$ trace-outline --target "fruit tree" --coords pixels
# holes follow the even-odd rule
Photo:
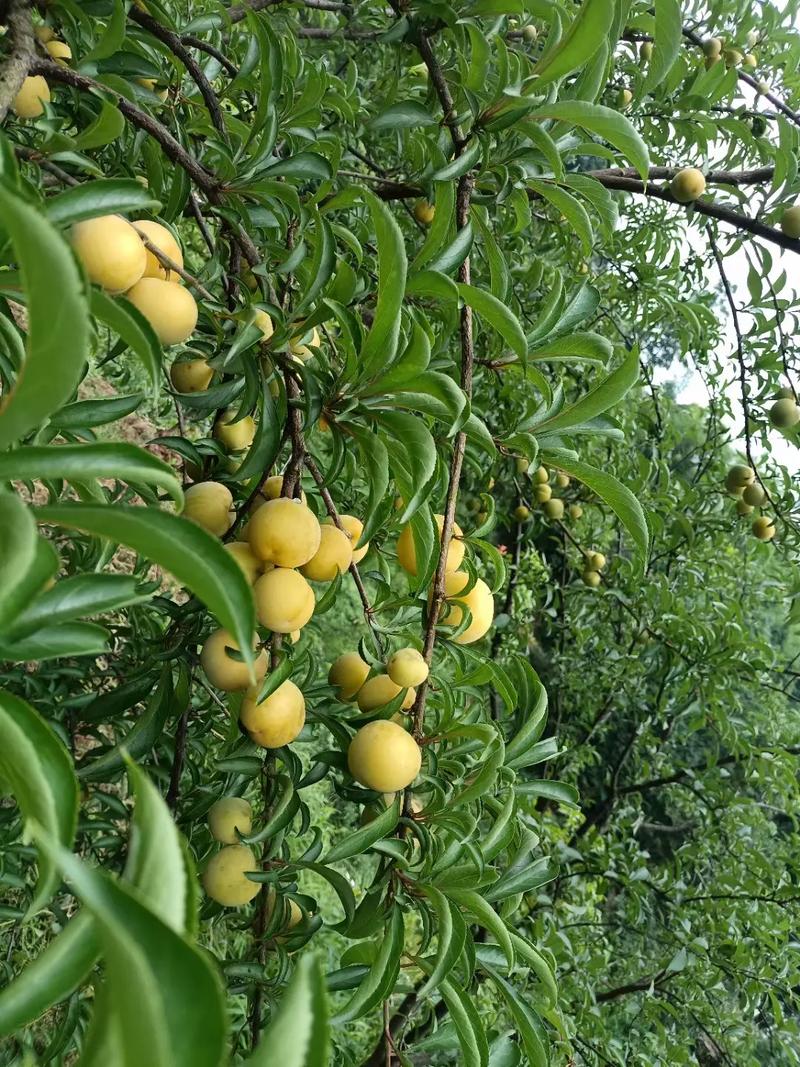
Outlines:
[[[800,38],[796,4],[625,0],[190,0],[3,0],[0,99],[0,823],[0,1061],[114,1067],[352,1067],[798,1063],[800,966],[795,951],[800,853],[797,811],[800,501],[796,257],[800,251]]]

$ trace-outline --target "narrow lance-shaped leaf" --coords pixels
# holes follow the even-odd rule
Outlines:
[[[39,213],[6,186],[0,186],[0,215],[3,227],[10,237],[21,269],[29,317],[29,328],[26,358],[13,389],[6,401],[0,421],[0,448],[6,447],[40,426],[70,399],[82,376],[88,355],[91,331],[88,305],[81,276],[69,249],[61,234]]]
[[[244,661],[253,666],[252,637],[255,627],[255,613],[251,589],[240,567],[217,539],[190,520],[153,508],[118,506],[112,508],[81,504],[65,503],[36,509],[40,521],[81,530],[125,545],[164,568],[202,600],[224,628],[230,632],[241,649]]]
[[[26,702],[2,689],[0,693],[0,772],[9,785],[27,823],[34,821],[46,829],[53,839],[65,845],[71,845],[76,827],[78,799],[78,786],[69,754],[43,718]],[[39,856],[39,875],[36,890],[27,914],[32,914],[42,906],[57,886],[60,878],[48,852]]]

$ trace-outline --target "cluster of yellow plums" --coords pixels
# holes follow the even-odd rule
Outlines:
[[[723,61],[728,68],[741,66],[747,68],[754,69],[757,65],[757,57],[752,51],[744,52],[735,46],[727,46],[723,37],[710,37],[704,43],[703,47],[706,58],[705,64],[707,69],[711,69],[716,63]],[[758,35],[754,29],[747,34],[745,41],[745,47],[750,50],[757,43]]]
[[[205,891],[211,899],[226,907],[238,907],[250,902],[261,891],[261,884],[246,877],[246,872],[259,871],[259,864],[251,848],[240,842],[240,835],[248,835],[252,829],[252,807],[246,799],[238,797],[223,797],[214,803],[208,812],[207,821],[212,837],[223,846],[208,862],[203,872],[202,881]],[[286,934],[297,926],[303,918],[303,913],[295,901],[288,897],[288,909],[282,928]],[[271,919],[277,897],[275,890],[271,886],[267,891],[267,922]]]
[[[533,484],[533,498],[540,506],[545,516],[552,520],[562,520],[565,514],[565,504],[563,499],[554,495],[550,483],[550,472],[546,466],[540,465],[531,476]],[[562,470],[555,472],[554,483],[557,489],[567,489],[571,483],[570,477]],[[514,518],[519,524],[527,521],[530,516],[530,509],[524,505],[519,505],[514,512]],[[576,520],[582,516],[583,510],[579,503],[571,503],[568,509],[569,517]],[[529,472],[529,462],[521,457],[517,461],[517,473],[522,474]]]
[[[728,470],[725,481],[725,487],[730,494],[737,497],[736,509],[739,516],[749,516],[755,508],[761,508],[767,501],[767,495],[762,485],[757,482],[754,470],[747,465],[735,464]],[[777,532],[774,522],[768,515],[761,515],[752,522],[752,531],[755,537],[764,541],[772,540]]]
[[[173,345],[187,340],[197,325],[198,311],[195,299],[182,284],[179,276],[174,276],[143,243],[143,237],[178,267],[183,268],[182,250],[172,232],[162,224],[146,220],[131,222],[118,215],[106,215],[76,223],[71,232],[72,245],[90,280],[112,294],[123,294],[149,322],[162,345]]]
[[[348,652],[339,657],[330,667],[328,679],[342,702],[357,701],[360,711],[367,713],[387,705],[405,691],[400,711],[392,720],[378,719],[359,728],[348,748],[348,767],[353,777],[364,786],[384,794],[393,793],[406,788],[418,775],[421,765],[421,749],[402,723],[402,710],[409,710],[414,702],[417,687],[427,679],[429,671],[428,664],[418,650],[407,646],[395,652],[387,661],[385,671],[370,677],[370,667],[357,652]]]

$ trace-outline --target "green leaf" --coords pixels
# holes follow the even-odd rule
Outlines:
[[[0,421],[0,448],[6,447],[42,425],[51,413],[63,406],[71,397],[82,376],[89,352],[91,330],[88,306],[83,289],[83,282],[69,248],[59,233],[30,205],[4,186],[0,186],[0,215],[3,227],[10,236],[22,273],[29,318],[27,356],[14,387],[6,401]]]
[[[157,509],[119,505],[114,508],[75,503],[64,503],[36,509],[40,521],[76,529],[125,545],[168,571],[200,599],[215,616],[223,628],[228,630],[241,649],[243,657],[250,666],[253,661],[252,638],[255,628],[255,613],[251,588],[238,564],[217,539],[194,522]]]
[[[479,1014],[473,1000],[467,992],[453,980],[443,979],[439,988],[457,1032],[461,1053],[460,1067],[488,1067],[489,1050],[485,1031]]]
[[[562,409],[559,413],[539,424],[535,428],[537,435],[547,432],[562,432],[586,422],[596,417],[618,404],[639,379],[639,356],[638,349],[634,348],[627,352],[622,363],[596,386],[572,406]]]
[[[682,12],[680,0],[661,0],[655,6],[655,26],[653,50],[640,92],[647,95],[667,77],[677,58],[682,44]]]
[[[485,968],[502,994],[508,1006],[517,1028],[518,1033],[531,1067],[548,1067],[549,1061],[546,1032],[540,1018],[531,1006],[508,981],[490,967]]]
[[[113,0],[111,15],[101,38],[97,45],[80,58],[83,64],[110,57],[121,48],[125,38],[126,24],[126,9],[122,0]]]
[[[550,1007],[558,1003],[558,989],[555,977],[549,964],[545,959],[528,940],[512,930],[508,931],[515,950],[520,961],[528,965],[542,984],[547,994]]]
[[[574,808],[578,807],[579,792],[574,786],[558,781],[548,779],[525,782],[516,782],[514,787],[516,792],[521,795],[528,796],[543,797],[568,808]]]
[[[594,241],[594,236],[590,218],[586,210],[578,199],[564,189],[547,181],[532,180],[528,183],[530,189],[549,202],[564,216],[567,222],[580,239],[584,255],[590,256]]]
[[[640,174],[643,180],[647,180],[649,165],[649,153],[646,143],[628,118],[616,110],[582,100],[559,100],[542,106],[530,113],[529,118],[533,120],[542,119],[552,119],[577,125],[607,141],[620,152]]]
[[[139,580],[131,576],[112,574],[80,574],[63,578],[51,588],[40,593],[13,621],[7,635],[14,641],[48,625],[55,625],[72,619],[83,618],[113,611],[127,605],[149,599],[149,594],[143,595],[140,591]]]
[[[389,483],[389,460],[386,446],[378,435],[350,422],[347,428],[349,433],[357,443],[364,465],[364,473],[368,488],[368,500],[362,521],[364,527],[361,538],[362,543],[369,541],[380,526],[383,507]]]
[[[463,152],[446,165],[437,169],[431,177],[431,181],[451,181],[460,177],[474,167],[481,157],[483,149],[482,143],[476,135]]]
[[[550,857],[544,857],[530,864],[525,864],[517,869],[510,869],[503,875],[484,892],[485,898],[491,902],[501,900],[519,893],[528,892],[556,878],[558,873],[558,866]]]
[[[403,908],[395,904],[385,928],[379,951],[374,962],[352,998],[332,1019],[333,1025],[339,1025],[364,1016],[385,1000],[393,989],[397,979],[404,942]]]
[[[432,885],[419,885],[419,887],[430,900],[436,915],[437,950],[433,967],[424,984],[417,992],[417,997],[421,1000],[432,990],[438,987],[443,978],[451,973],[462,954],[468,933],[466,924],[458,908],[452,904],[441,890]]]
[[[149,377],[153,396],[157,396],[160,388],[162,361],[162,347],[149,321],[127,300],[121,297],[114,298],[93,286],[90,296],[92,314],[112,330],[138,357]]]
[[[27,825],[34,821],[46,829],[53,839],[67,846],[72,844],[77,823],[78,787],[69,754],[47,723],[29,704],[4,690],[0,690],[0,773],[9,785]],[[36,889],[27,914],[32,915],[49,899],[59,882],[57,868],[46,851],[39,856],[39,874]]]
[[[364,826],[348,834],[342,842],[331,849],[321,862],[327,864],[357,855],[366,851],[371,845],[389,835],[397,826],[401,812],[402,800],[402,794],[398,794],[392,804]]]
[[[107,100],[102,100],[99,114],[85,129],[81,130],[75,139],[75,144],[78,149],[83,151],[104,146],[120,138],[125,129],[125,119],[121,111]]]
[[[107,651],[110,637],[108,630],[93,623],[79,622],[70,622],[57,625],[42,627],[33,635],[16,641],[0,641],[0,660],[8,660],[16,663],[88,655],[95,656]]]
[[[405,100],[394,104],[368,121],[367,128],[373,132],[389,129],[390,130],[405,129],[423,126],[437,125],[437,119],[424,107],[415,100]]]
[[[464,283],[458,283],[459,294],[466,303],[495,329],[524,363],[527,356],[527,343],[524,332],[516,316],[496,297],[485,291]]]
[[[183,504],[183,495],[179,479],[172,468],[146,450],[130,444],[97,442],[83,445],[23,446],[11,453],[0,455],[0,480],[11,479],[29,480],[40,479],[84,482],[90,478],[119,479],[132,484],[141,483],[159,486],[169,494],[179,507]]]
[[[577,332],[545,343],[531,351],[528,358],[530,362],[541,361],[561,361],[574,360],[605,364],[613,353],[613,344],[601,335],[591,332],[581,333]]]
[[[403,235],[389,208],[370,191],[364,189],[361,194],[370,209],[378,247],[378,274],[377,297],[373,322],[361,348],[360,357],[364,377],[369,377],[380,371],[394,359],[399,338],[400,314],[406,286],[407,260]]]
[[[50,424],[54,429],[74,431],[104,425],[115,422],[137,410],[145,397],[140,393],[129,395],[77,401],[60,409],[52,415]]]
[[[303,180],[326,180],[332,177],[332,169],[327,159],[317,153],[309,152],[302,152],[282,159],[266,168],[262,172],[262,177],[274,177],[278,176]]]
[[[5,627],[20,610],[28,588],[27,577],[34,565],[37,552],[37,528],[32,514],[19,497],[10,493],[0,492],[0,628]],[[15,471],[4,476],[0,473],[0,480],[22,477]],[[0,466],[4,459],[14,458],[0,455]]]
[[[99,941],[94,921],[89,914],[82,912],[69,920],[63,929],[38,956],[26,965],[19,975],[0,991],[0,1035],[5,1036],[17,1032],[34,1020],[52,1005],[59,1003],[77,988],[89,972],[99,953]]]
[[[472,890],[456,888],[446,888],[447,895],[453,900],[468,910],[482,927],[493,934],[506,956],[509,969],[513,969],[515,962],[515,955],[510,933],[503,919],[480,894]]]
[[[62,191],[46,200],[45,209],[48,220],[54,225],[62,227],[110,213],[125,214],[144,212],[157,213],[161,206],[160,201],[154,198],[151,192],[136,180],[123,178],[103,178],[86,182]]]
[[[605,41],[612,26],[615,7],[614,0],[585,0],[564,36],[553,48],[548,48],[533,69],[534,76],[533,91],[538,93],[544,85],[561,78],[584,65]]]
[[[543,454],[543,460],[581,481],[593,492],[608,504],[626,528],[638,552],[640,569],[645,569],[649,548],[649,532],[646,516],[643,508],[631,491],[613,476],[580,460],[574,458],[573,453],[560,449],[547,449]]]
[[[124,1067],[218,1067],[225,1053],[227,1024],[223,992],[216,973],[207,955],[174,931],[143,904],[128,888],[108,875],[86,865],[41,830],[36,840],[51,862],[61,870],[98,923],[107,976],[111,1010],[117,1021]]]
[[[290,982],[281,1000],[280,1006],[255,1051],[245,1062],[248,1067],[274,1067],[279,1064],[283,1067],[329,1067],[330,1045],[327,990],[318,954],[312,953],[300,957]]]

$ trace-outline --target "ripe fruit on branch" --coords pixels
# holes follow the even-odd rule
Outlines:
[[[774,403],[770,409],[769,414],[770,421],[775,428],[785,429],[790,428],[800,422],[800,407],[793,398],[781,398]]]
[[[736,510],[738,515],[742,516],[746,516],[752,513],[754,509],[754,507],[746,502],[742,499],[736,501]]]
[[[551,499],[552,495],[552,490],[548,483],[540,483],[535,485],[533,492],[534,493],[534,497],[538,503],[543,504]]]
[[[344,702],[353,700],[369,675],[370,668],[357,652],[349,652],[341,655],[331,664],[328,675],[329,684],[338,690],[337,695],[338,699]]]
[[[301,567],[302,575],[313,581],[332,581],[338,574],[347,572],[353,558],[352,543],[346,532],[331,524],[323,524],[320,528],[320,541],[318,549],[309,561]]]
[[[528,472],[530,466],[529,462],[526,458],[522,457],[517,457],[515,461],[515,466],[517,474],[524,474]]]
[[[240,647],[226,630],[220,629],[213,633],[206,639],[201,652],[200,663],[208,679],[215,687],[228,692],[246,690],[251,684],[249,675],[245,661],[234,659],[225,650],[229,648],[236,652],[240,652]],[[264,678],[268,663],[266,652],[261,650],[255,660],[254,669],[257,682]],[[253,647],[257,648],[257,638],[254,638]]]
[[[45,43],[45,49],[53,60],[63,66],[67,66],[67,60],[72,59],[72,54],[70,46],[62,41],[53,38]]]
[[[419,686],[428,678],[429,668],[422,654],[416,649],[410,647],[399,650],[392,655],[387,663],[387,672],[389,677],[394,683],[402,688]]]
[[[701,171],[696,168],[690,167],[679,170],[673,178],[670,184],[670,190],[675,200],[681,203],[689,203],[695,200],[705,192],[706,186],[706,180]]]
[[[206,390],[213,376],[213,370],[204,359],[198,358],[190,360],[173,362],[170,371],[170,379],[176,391],[182,393],[194,393]]]
[[[418,200],[415,204],[413,211],[415,217],[418,222],[424,225],[428,225],[433,221],[435,214],[435,205],[425,200]]]
[[[358,692],[357,698],[359,709],[363,712],[373,711],[388,704],[397,697],[405,686],[398,685],[386,674],[378,674],[364,682]],[[413,688],[409,688],[402,702],[401,707],[405,711],[412,706],[416,695]]]
[[[535,42],[538,36],[538,32],[535,26],[529,23],[528,25],[524,26],[522,30],[523,39],[529,43]]]
[[[588,586],[594,588],[600,585],[601,580],[601,576],[599,572],[595,570],[588,569],[583,572],[582,577],[583,582]]]
[[[631,90],[627,88],[623,88],[618,91],[617,102],[619,108],[622,109],[629,107],[633,99],[633,94]]]
[[[773,539],[776,533],[776,528],[771,517],[762,515],[755,520],[752,525],[752,532],[758,539],[766,541]]]
[[[71,230],[71,243],[90,280],[113,294],[121,293],[136,285],[142,277],[147,263],[147,253],[138,233],[127,220],[117,215],[106,215],[76,223]]]
[[[18,117],[24,119],[31,119],[40,117],[44,112],[44,104],[49,103],[51,99],[49,86],[45,78],[39,75],[26,77],[19,91],[12,101],[11,108]]]
[[[286,917],[281,929],[287,933],[296,927],[303,920],[303,913],[298,904],[292,898],[285,898],[288,904],[288,919]],[[277,895],[275,888],[271,886],[267,888],[267,895],[266,918],[269,923],[271,919],[276,905]],[[285,938],[280,936],[275,939],[282,942]],[[282,914],[286,915],[285,909]]]
[[[291,339],[289,343],[289,351],[299,362],[307,362],[315,354],[312,349],[318,348],[320,344],[320,336],[318,331],[315,327],[305,341],[306,335],[299,335]]]
[[[755,478],[755,473],[749,466],[738,464],[731,467],[726,474],[725,484],[728,491],[735,494],[737,490],[741,490],[746,486],[752,483]]]
[[[315,600],[313,591],[305,578],[298,571],[276,566],[260,577],[256,582],[253,589],[257,617],[262,625],[276,633],[288,634],[303,628],[312,618],[315,607]]]
[[[752,53],[747,53],[744,57],[742,61],[742,66],[751,69],[755,69],[758,63],[756,55]]]
[[[422,753],[416,741],[402,726],[387,720],[377,720],[361,728],[350,743],[348,751],[348,767],[353,777],[364,786],[382,793],[395,792],[404,789],[414,781],[420,770]]]
[[[237,797],[225,797],[216,801],[209,810],[207,818],[210,831],[214,839],[224,844],[238,844],[237,830],[242,834],[250,834],[252,827],[252,809],[250,804],[247,800]]]
[[[606,565],[606,558],[603,553],[596,551],[590,551],[586,556],[587,568],[597,571],[602,571]]]
[[[477,579],[474,586],[467,592],[463,592],[469,583],[469,577],[464,571],[455,571],[445,575],[445,591],[446,603],[441,622],[449,626],[458,627],[464,616],[463,606],[471,612],[471,621],[462,633],[452,638],[457,644],[470,644],[484,636],[492,625],[494,614],[494,600],[488,585],[481,579]]]
[[[187,289],[178,283],[151,277],[144,277],[126,292],[125,296],[144,316],[153,328],[160,342],[166,346],[182,343],[190,337],[196,327],[198,315],[198,309],[195,299]],[[142,252],[146,251],[141,244]]]
[[[172,233],[165,225],[146,220],[137,220],[132,223],[133,227],[161,252],[180,267],[184,266],[182,250]],[[173,277],[171,271],[163,266],[159,260],[150,250],[146,248],[146,265],[143,277],[149,277],[178,282],[179,276]]]
[[[540,465],[536,470],[533,477],[535,482],[542,484],[548,483],[549,478],[549,473],[547,468],[543,465]]]
[[[547,517],[556,520],[562,519],[564,515],[564,502],[559,498],[551,498],[543,503],[542,507]]]
[[[186,490],[183,513],[184,517],[191,519],[216,536],[222,536],[230,527],[234,517],[231,511],[233,500],[230,490],[219,482],[208,481],[195,484]]]
[[[407,524],[404,528],[397,540],[397,554],[400,565],[411,575],[417,575],[416,556],[411,525]],[[447,572],[456,571],[464,558],[465,546],[459,538],[463,536],[463,532],[457,523],[453,523],[453,532],[447,552],[446,567]],[[444,515],[436,515],[435,520],[438,528],[440,540],[444,522]]]
[[[567,488],[570,484],[570,477],[566,473],[562,472],[558,472],[556,476],[556,486],[560,488]]]
[[[274,332],[274,325],[271,317],[264,309],[256,309],[253,316],[253,324],[261,331],[262,337],[262,343],[268,341],[272,336]]]
[[[216,422],[214,426],[214,437],[229,451],[242,451],[250,447],[254,439],[256,431],[256,426],[252,416],[246,414],[243,418],[233,421],[237,411],[230,407]]]
[[[282,747],[294,741],[301,731],[305,722],[305,702],[302,692],[291,680],[286,680],[261,702],[257,703],[257,690],[249,690],[242,703],[239,716],[240,722],[254,743],[262,747],[271,749]]]
[[[575,503],[569,505],[568,512],[571,519],[576,520],[582,517],[583,511],[582,505]]]
[[[250,584],[254,584],[262,572],[262,563],[254,554],[248,542],[240,541],[233,541],[224,545],[225,550],[234,558]]]
[[[353,549],[352,562],[357,564],[362,560],[369,550],[369,542],[359,548],[354,547],[359,543],[363,530],[363,522],[356,517],[348,514],[341,514],[339,517],[339,522],[342,528],[347,535]],[[334,522],[329,517],[323,525]]]
[[[157,88],[158,84],[157,80],[153,78],[137,78],[136,81],[139,85],[153,93],[163,102],[168,98],[168,88],[159,89]]]
[[[782,214],[780,221],[780,228],[785,235],[793,239],[800,239],[800,205],[796,205],[785,209]]]
[[[724,49],[723,56],[727,68],[737,67],[742,64],[743,58],[744,58],[742,52],[734,48]]]
[[[276,567],[293,568],[306,564],[315,554],[320,546],[321,536],[320,524],[312,511],[299,500],[283,497],[268,501],[256,510],[249,521],[247,531],[248,540],[256,555],[263,561],[274,563]]]
[[[245,877],[245,872],[259,870],[258,864],[252,851],[249,847],[239,844],[232,844],[223,848],[211,858],[202,875],[202,883],[207,895],[220,904],[227,907],[239,907],[249,902],[259,893],[261,886]]]
[[[710,58],[715,58],[721,56],[724,43],[720,37],[711,37],[704,42],[703,48],[706,56]]]
[[[754,482],[745,487],[742,493],[742,501],[746,504],[752,507],[759,507],[764,504],[767,498],[766,492],[760,484]]]

